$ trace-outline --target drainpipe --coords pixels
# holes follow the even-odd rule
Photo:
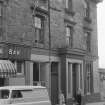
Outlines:
[[[50,19],[50,0],[48,0],[48,21],[49,33],[49,90],[50,100],[51,98],[51,32]]]

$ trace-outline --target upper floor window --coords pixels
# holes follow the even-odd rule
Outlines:
[[[3,4],[4,3],[0,2],[0,18],[2,15]]]
[[[72,2],[72,0],[65,0],[66,2],[65,6],[66,4],[66,9],[67,9],[71,11],[72,11],[72,5],[73,7]]]
[[[2,36],[2,21],[3,9],[3,2],[0,2],[0,36]]]
[[[86,21],[91,22],[90,17],[90,5],[89,0],[84,0],[84,14],[85,20],[88,20]]]
[[[35,16],[34,18],[35,32],[35,41],[36,43],[40,43],[43,44],[44,42],[44,17],[40,16]]]
[[[66,26],[66,45],[70,47],[72,47],[73,35],[73,27],[70,26]]]
[[[90,52],[91,50],[91,37],[90,32],[85,32],[85,46],[87,51]]]

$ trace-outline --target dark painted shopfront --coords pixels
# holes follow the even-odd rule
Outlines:
[[[30,48],[26,46],[11,44],[0,44],[0,82],[1,86],[8,85],[21,85],[26,83],[25,74],[26,64],[30,58]]]

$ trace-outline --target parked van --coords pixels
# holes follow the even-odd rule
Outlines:
[[[0,87],[0,105],[51,105],[51,104],[48,93],[46,88],[41,86],[7,86],[3,87]]]

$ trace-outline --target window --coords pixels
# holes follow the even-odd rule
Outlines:
[[[43,44],[44,42],[44,17],[40,16],[35,16],[34,18],[35,32],[35,41],[36,43],[40,43]]]
[[[24,72],[24,68],[25,64],[24,61],[12,61],[14,64],[17,70],[17,74],[23,74]]]
[[[85,46],[87,51],[90,52],[91,50],[91,37],[90,32],[85,32]]]
[[[34,62],[33,65],[33,85],[39,85],[46,86],[46,83],[44,78],[46,77],[46,63],[42,62]]]
[[[2,14],[3,10],[2,12],[3,8],[3,5],[1,1],[0,4],[0,36],[2,36]]]
[[[9,97],[9,90],[0,90],[0,99],[8,99]]]
[[[11,96],[13,98],[22,98],[22,94],[20,90],[13,90]]]
[[[2,16],[3,4],[4,3],[0,2],[0,18]]]
[[[3,32],[2,31],[2,27],[0,27],[0,35],[1,37]]]
[[[66,9],[70,9],[68,10],[72,11],[72,0],[66,0],[66,4],[64,5],[66,5]]]
[[[92,78],[92,62],[87,62],[86,65],[86,91],[87,93],[91,93],[93,81]]]
[[[73,28],[71,26],[67,26],[66,29],[66,45],[70,47],[72,47],[72,40],[73,40],[72,36],[73,32]]]
[[[85,4],[84,3],[85,7],[84,5],[85,8],[84,11],[85,9],[84,13],[85,17],[89,18],[90,16],[90,12],[89,1],[88,0],[84,0]]]

